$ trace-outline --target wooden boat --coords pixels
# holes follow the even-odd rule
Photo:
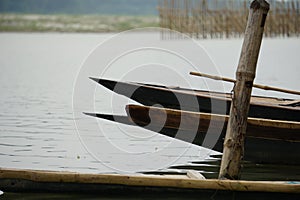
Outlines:
[[[212,197],[210,196],[232,199],[232,195],[245,199],[261,198],[264,199],[298,199],[300,191],[300,182],[290,181],[253,181],[231,180],[201,179],[194,170],[190,173],[179,175],[149,175],[139,174],[131,175],[109,174],[93,174],[70,172],[37,170],[11,169],[0,168],[0,187],[4,192],[4,198],[6,192],[51,192],[94,193],[104,195],[111,194],[139,196],[150,195],[156,195],[160,197],[169,197],[173,195],[184,197],[189,197],[193,196]]]
[[[186,89],[177,87],[168,87],[157,85],[134,83],[119,82],[105,79],[90,78],[112,91],[130,98],[144,105],[149,106],[157,104],[161,105],[166,108],[170,108],[180,110],[221,114],[227,115],[229,113],[231,102],[231,94],[197,90]],[[249,116],[258,118],[294,121],[300,121],[300,100],[285,99],[281,99],[270,97],[252,96],[250,105]]]
[[[108,120],[130,125],[136,125],[162,134],[174,138],[198,145],[213,149],[222,152],[223,150],[223,141],[225,136],[228,117],[223,115],[184,111],[177,110],[135,105],[127,105],[126,109],[128,116],[115,116],[99,114],[89,114],[91,115]],[[295,122],[253,118],[248,118],[248,124],[245,145],[245,160],[257,163],[268,163],[293,164],[300,165],[300,134],[300,122]]]

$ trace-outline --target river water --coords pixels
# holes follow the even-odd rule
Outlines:
[[[93,55],[94,50],[99,44],[112,36],[112,34],[68,34],[46,33],[0,33],[0,111],[0,159],[1,167],[84,172],[95,173],[130,173],[153,172],[184,173],[186,169],[194,169],[198,170],[208,177],[216,177],[219,163],[218,158],[209,156],[220,154],[211,150],[167,138],[154,133],[133,127],[121,126],[105,121],[97,120],[98,129],[78,125],[78,121],[87,121],[91,120],[88,116],[74,114],[73,106],[74,100],[73,93],[79,78],[83,73],[82,68]],[[300,91],[300,64],[299,60],[300,44],[300,39],[292,38],[288,39],[281,38],[277,39],[264,39],[258,64],[257,83],[292,89]],[[238,61],[242,39],[210,40],[197,41],[210,56],[213,64],[217,66],[219,74],[229,77],[233,77]],[[244,178],[248,179],[273,180],[300,179],[300,169],[296,166],[273,166],[246,164]],[[98,112],[110,113],[111,93],[105,89],[88,80],[88,76],[99,76],[99,73],[86,75],[87,85],[97,86],[95,97]],[[145,70],[147,75],[133,78],[135,74],[125,77],[125,80],[151,82],[174,85],[178,83],[172,78],[172,73],[166,78],[159,73]],[[205,88],[201,88],[200,79],[186,75],[184,79],[191,79],[192,87],[200,89],[210,89],[217,85],[214,81],[204,84]],[[292,98],[297,98],[297,96],[264,91],[254,90],[255,94]],[[122,67],[105,74],[107,78],[117,79],[122,77]],[[132,102],[118,96],[117,112],[124,113],[124,104]],[[163,41],[178,47],[184,42],[183,41]],[[225,91],[229,92],[233,86],[229,84],[223,84]],[[121,63],[130,68],[131,62],[125,60]],[[115,46],[110,46],[108,52],[121,47]],[[192,69],[179,69],[179,72],[184,72]],[[92,111],[85,107],[81,112]],[[205,68],[204,72],[215,73]],[[206,163],[207,159],[212,161],[210,165]],[[168,73],[162,70],[161,74]],[[130,54],[126,59],[131,59]]]

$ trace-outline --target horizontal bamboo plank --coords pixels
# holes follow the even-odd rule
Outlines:
[[[292,182],[264,181],[245,181],[223,180],[211,179],[203,180],[191,179],[186,176],[170,176],[172,177],[157,175],[128,175],[106,174],[93,174],[69,172],[55,171],[32,170],[22,169],[12,169],[0,168],[0,183],[2,179],[18,179],[19,181],[26,180],[37,182],[77,183],[106,184],[112,184],[130,186],[164,187],[172,188],[193,189],[228,190],[229,191],[242,191],[247,192],[252,191],[263,192],[300,193],[300,184]]]

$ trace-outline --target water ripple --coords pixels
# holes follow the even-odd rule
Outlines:
[[[15,147],[31,147],[34,145],[29,144],[25,145],[17,144],[10,144],[0,143],[0,146],[4,146]]]

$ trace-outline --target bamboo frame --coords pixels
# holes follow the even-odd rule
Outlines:
[[[227,1],[221,0],[183,0],[161,0],[158,8],[161,27],[181,32],[196,38],[224,38],[242,37],[244,34],[248,12],[249,1],[245,0],[243,2],[234,0]],[[269,0],[271,8],[266,24],[264,33],[266,37],[300,37],[300,0],[283,1]],[[163,39],[182,39],[178,34],[164,30],[162,34],[164,35]]]

